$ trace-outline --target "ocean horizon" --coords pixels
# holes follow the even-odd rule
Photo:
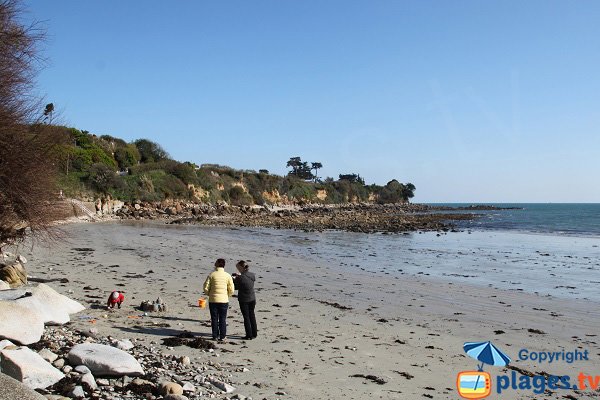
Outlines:
[[[422,203],[433,206],[466,207],[473,205],[486,205],[511,209],[493,210],[470,210],[446,211],[450,212],[473,213],[481,216],[472,220],[462,221],[456,221],[455,226],[460,229],[485,230],[502,230],[563,235],[588,236],[600,236],[600,203],[478,203]]]

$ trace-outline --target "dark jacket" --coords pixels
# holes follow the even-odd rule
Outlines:
[[[256,300],[255,297],[254,287],[255,279],[255,274],[251,272],[247,271],[235,277],[234,281],[236,290],[238,290],[238,298],[239,302],[251,302]]]

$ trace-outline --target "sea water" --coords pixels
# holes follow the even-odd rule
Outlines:
[[[517,207],[521,209],[472,211],[483,216],[472,221],[461,222],[458,232],[413,232],[405,234],[367,234],[335,231],[311,232],[265,229],[243,229],[231,233],[266,249],[286,249],[290,257],[302,257],[340,271],[379,274],[384,278],[405,275],[419,276],[537,294],[541,296],[550,296],[581,299],[600,302],[600,204],[495,204],[500,207]]]
[[[468,228],[492,230],[505,230],[554,234],[559,235],[582,235],[600,238],[600,203],[549,203],[545,204],[537,203],[513,203],[509,204],[495,203],[439,203],[430,205],[437,206],[466,207],[473,205],[488,205],[512,209],[494,210],[466,210],[455,211],[462,213],[467,212],[479,216],[471,221],[461,221],[456,224],[462,228]]]

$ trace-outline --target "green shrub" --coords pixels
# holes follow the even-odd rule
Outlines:
[[[110,189],[119,188],[123,186],[123,184],[118,175],[111,168],[106,165],[100,163],[96,163],[90,167],[88,175],[87,180],[91,187],[97,191],[103,193],[109,193]]]
[[[229,189],[228,193],[229,193],[230,204],[238,206],[247,205],[253,205],[253,200],[252,196],[245,192],[243,188],[239,186],[234,186]]]

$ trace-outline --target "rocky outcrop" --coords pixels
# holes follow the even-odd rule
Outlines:
[[[20,347],[16,349],[6,348],[0,352],[1,361],[0,364],[2,372],[23,383],[31,389],[45,388],[54,384],[63,378],[65,375],[55,368],[38,354],[26,347]]]
[[[266,227],[281,229],[299,229],[307,231],[336,230],[369,233],[397,233],[415,231],[450,231],[453,227],[453,221],[476,219],[478,215],[471,213],[458,213],[432,212],[434,208],[424,205],[404,203],[392,204],[351,203],[339,205],[314,205],[277,207],[263,206],[231,206],[225,203],[213,205],[177,202],[167,205],[163,203],[139,203],[124,206],[117,214],[121,219],[139,219],[164,220],[169,223],[220,226]],[[279,197],[279,204],[284,201],[285,197]],[[279,195],[275,192],[268,195]]]
[[[143,369],[136,359],[127,353],[114,347],[106,345],[89,343],[85,343],[74,346],[68,354],[69,363],[77,365],[86,365],[95,376],[120,376],[124,375],[131,376],[137,376],[145,374]]]
[[[0,291],[1,291],[5,290],[10,289],[10,285],[6,282],[2,280],[0,280]]]

